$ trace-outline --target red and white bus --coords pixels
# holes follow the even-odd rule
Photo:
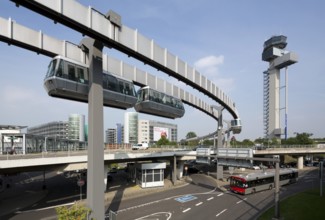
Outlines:
[[[230,181],[230,188],[233,192],[245,195],[246,194],[254,193],[260,191],[274,188],[275,184],[274,182],[275,170],[269,170],[271,171],[248,173],[250,174],[234,175],[229,177]],[[293,169],[280,169],[279,178],[279,182],[280,186],[297,182],[298,178],[298,173],[297,169]]]

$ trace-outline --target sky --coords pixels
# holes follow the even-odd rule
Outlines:
[[[293,137],[295,132],[305,132],[312,133],[314,138],[325,138],[325,108],[325,1],[319,0],[276,0],[272,1],[250,0],[245,1],[225,0],[206,0],[196,1],[174,0],[155,1],[149,0],[106,0],[80,0],[81,5],[93,7],[105,15],[110,9],[121,15],[122,24],[139,32],[195,68],[218,86],[235,102],[243,125],[241,134],[236,135],[237,140],[249,139],[254,140],[264,136],[263,115],[263,73],[268,67],[268,63],[261,60],[264,41],[275,35],[286,35],[288,44],[286,50],[297,53],[300,61],[288,67],[288,136]],[[0,41],[0,125],[14,125],[33,126],[54,121],[67,121],[70,114],[76,113],[83,114],[88,118],[88,104],[49,97],[43,87],[44,76],[51,58],[20,48]],[[17,7],[11,1],[1,0],[0,5],[0,17],[7,19],[11,18],[20,24],[35,30],[40,30],[45,34],[61,40],[66,40],[79,44],[83,37],[81,34],[65,27],[22,7]],[[201,136],[217,130],[217,121],[190,106],[186,105],[184,118],[174,120],[139,114],[139,118],[178,124],[178,140],[185,138],[188,132],[192,131]],[[178,81],[138,61],[112,49],[104,49],[107,54],[178,85],[211,105],[219,104],[188,86],[180,85]],[[104,129],[114,128],[116,123],[124,123],[124,113],[135,109],[123,110],[104,107]],[[224,120],[232,120],[231,116],[224,111]],[[281,71],[281,86],[284,85],[284,71]],[[284,107],[283,91],[281,91],[281,108]],[[283,118],[284,110],[280,112]]]

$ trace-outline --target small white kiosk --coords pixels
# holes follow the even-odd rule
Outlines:
[[[138,184],[143,188],[154,187],[164,186],[164,171],[166,168],[166,163],[143,163],[141,164],[137,164],[136,171],[136,175]]]

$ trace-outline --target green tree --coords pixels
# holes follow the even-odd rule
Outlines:
[[[74,204],[74,205],[68,208],[67,206],[64,206],[56,208],[57,216],[58,214],[58,220],[86,220],[90,213],[91,213],[91,209],[88,208],[81,204],[77,203]]]
[[[309,138],[314,134],[310,133],[305,133],[305,132],[303,133],[297,133],[296,135],[297,143],[303,145],[313,144],[313,140]]]
[[[167,136],[161,136],[161,137],[157,142],[156,144],[159,146],[164,145],[169,145],[170,142],[169,141],[166,137]]]
[[[296,137],[291,137],[286,140],[282,140],[281,142],[282,144],[291,145],[309,145],[314,143],[314,142],[310,137],[314,134],[303,132],[305,133],[296,133]]]
[[[187,139],[197,137],[196,133],[192,131],[191,131],[187,133],[186,138]]]
[[[194,146],[199,144],[199,141],[197,140],[193,140],[189,141],[186,141],[185,144],[187,145]],[[197,137],[196,133],[192,131],[191,131],[187,133],[186,138],[186,139],[193,138]]]
[[[214,145],[214,141],[212,140],[204,140],[203,143],[203,145],[208,146],[213,146]]]
[[[252,141],[248,139],[244,139],[241,144],[242,144],[243,147],[249,147],[254,146],[254,142],[252,142]]]

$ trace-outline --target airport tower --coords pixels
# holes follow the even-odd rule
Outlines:
[[[281,139],[281,135],[285,134],[285,138],[287,138],[287,129],[288,105],[287,90],[288,86],[287,77],[287,67],[292,64],[296,63],[298,61],[298,57],[295,53],[286,51],[285,49],[287,45],[287,37],[282,35],[274,36],[264,42],[264,47],[262,55],[262,60],[269,63],[269,67],[264,73],[264,110],[263,114],[264,120],[264,130],[265,138],[270,139],[277,138],[279,143]],[[280,70],[285,68],[285,87],[285,108],[280,107],[280,92],[281,88],[280,83]],[[285,128],[281,130],[281,126],[280,119],[281,121],[280,113],[281,109],[285,109],[285,118],[284,116],[285,124]]]

